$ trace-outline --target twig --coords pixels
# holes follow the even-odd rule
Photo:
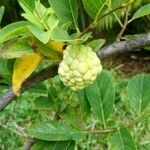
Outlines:
[[[100,129],[95,130],[97,129],[93,130],[88,130],[87,133],[92,134],[106,134],[114,132],[118,130],[118,128],[112,128],[108,129],[104,129],[98,130]]]
[[[120,41],[120,39],[122,36],[128,24],[128,18],[131,8],[130,10],[130,5],[126,10],[124,23],[122,28],[117,37],[117,41]]]
[[[98,57],[101,59],[103,59],[109,56],[113,55],[127,52],[132,51],[138,51],[136,50],[145,46],[150,46],[150,33],[148,33],[140,37],[136,38],[132,40],[117,42],[114,43],[105,47],[100,49],[97,53]],[[21,92],[23,92],[29,88],[30,88],[39,83],[49,78],[51,78],[57,75],[58,66],[58,62],[57,64],[52,65],[40,71],[35,74],[31,75],[32,76],[28,78],[22,86]],[[16,98],[16,97],[12,90],[11,89],[7,91],[6,94],[2,95],[2,96],[0,99],[0,110],[2,110]]]
[[[26,139],[27,138],[27,134],[25,133],[23,128],[16,123],[17,122],[12,121],[11,124],[15,127],[22,137],[22,138]]]
[[[23,147],[23,150],[30,150],[34,143],[34,140],[32,138],[28,137],[26,140],[26,141]]]
[[[97,19],[88,26],[79,36],[80,37],[86,33],[88,33],[86,32],[94,28],[95,28],[95,27],[101,19],[107,16],[120,9],[122,9],[126,6],[122,6],[122,5],[118,7],[109,11],[110,12],[105,13],[102,15],[98,17],[97,18]]]
[[[97,134],[108,134],[119,130],[119,128],[117,127],[115,128],[104,129],[98,130],[99,129],[95,130],[89,130],[85,131],[88,133]],[[131,122],[126,124],[127,123],[123,123],[125,126],[129,128],[132,127],[142,121],[150,116],[150,112],[147,113],[141,116],[135,120]]]
[[[6,120],[6,121],[0,124],[0,129],[8,123],[13,125],[17,130],[17,131],[21,137],[25,139],[26,142],[25,143],[23,147],[25,147],[22,149],[26,150],[30,150],[33,144],[34,144],[34,140],[30,137],[28,137],[26,133],[25,134],[24,129],[15,122],[13,121]]]

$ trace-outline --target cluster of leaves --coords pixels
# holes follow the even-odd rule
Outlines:
[[[115,8],[116,4],[114,1],[111,5],[111,1],[104,0],[102,1],[89,1],[83,0],[83,4],[87,13],[95,20],[85,31],[81,32],[78,26],[78,8],[77,1],[71,1],[67,0],[60,2],[57,0],[49,0],[51,7],[47,8],[38,1],[35,0],[31,1],[19,0],[19,3],[25,12],[21,15],[28,21],[22,21],[16,22],[5,27],[0,31],[0,44],[6,43],[1,50],[1,57],[9,59],[17,58],[15,62],[14,68],[13,79],[12,77],[13,90],[16,95],[19,95],[22,83],[26,80],[37,67],[40,62],[45,58],[51,59],[51,62],[58,61],[62,60],[62,53],[64,45],[64,42],[71,43],[82,43],[87,41],[91,37],[91,33],[85,32],[89,29],[94,27],[98,24],[100,20],[106,16],[109,16],[113,13],[118,19],[116,10],[122,10],[126,6],[128,6],[131,2],[127,2],[122,1],[116,6],[119,6]],[[134,20],[145,15],[149,14],[149,3],[138,10],[128,22],[129,23]],[[91,47],[95,50],[95,48],[98,49],[104,44],[105,40],[101,39],[89,43]],[[4,11],[4,7],[1,7],[1,19]],[[75,29],[73,33],[68,30]],[[31,65],[30,61],[34,60]],[[24,73],[24,76],[21,74]]]
[[[111,149],[115,150],[122,148],[137,149],[137,145],[139,148],[143,147],[137,143],[141,142],[134,138],[140,133],[131,131],[128,128],[149,116],[149,102],[150,97],[149,92],[150,76],[146,74],[137,75],[130,80],[115,82],[113,74],[109,71],[103,70],[102,74],[100,74],[94,83],[85,89],[76,93],[64,86],[57,76],[43,84],[32,89],[21,96],[18,100],[23,104],[21,106],[19,102],[15,107],[15,103],[7,109],[5,111],[6,115],[0,118],[5,121],[5,117],[9,119],[7,124],[1,128],[5,130],[3,131],[10,130],[12,134],[11,136],[16,135],[23,136],[14,125],[14,121],[25,128],[25,134],[34,138],[35,138],[35,143],[32,149],[38,150],[42,147],[49,149],[59,149],[60,147],[63,149],[74,149],[74,147],[83,148],[98,146],[105,147],[107,142]],[[99,141],[94,142],[91,146],[85,145],[85,144],[93,134],[98,134]],[[12,118],[6,116],[11,112],[15,111],[16,115]],[[17,114],[16,111],[16,107],[19,107]],[[26,119],[24,120],[24,115],[26,115]],[[26,126],[24,122],[28,122]]]
[[[117,99],[115,96],[117,92],[123,87],[122,94],[118,93],[122,100],[124,109],[128,110],[128,116],[132,115],[131,120],[136,118],[140,118],[149,115],[148,110],[150,96],[149,93],[150,76],[145,74],[135,76],[124,85],[122,87],[122,82],[116,84],[112,75],[109,71],[103,71],[98,77],[94,83],[82,91],[78,92],[78,99],[80,106],[78,109],[78,104],[73,105],[73,104],[63,107],[63,102],[66,106],[68,100],[72,103],[76,101],[76,97],[75,93],[69,93],[70,97],[67,98],[65,93],[65,99],[62,98],[62,94],[67,90],[64,86],[64,90],[59,94],[59,90],[57,91],[59,95],[55,98],[50,96],[44,98],[42,97],[35,99],[35,105],[39,109],[46,109],[55,110],[56,114],[58,118],[52,121],[38,123],[31,126],[27,131],[29,135],[41,140],[52,141],[56,141],[55,145],[59,144],[60,141],[68,141],[68,144],[74,141],[78,141],[85,140],[86,136],[93,133],[98,134],[110,132],[116,132],[109,137],[110,149],[116,150],[120,148],[123,149],[123,148],[136,149],[136,145],[130,132],[127,128],[133,125],[130,123],[126,124],[124,120],[121,119],[122,123],[113,118],[116,117],[115,107],[118,105]],[[85,125],[88,123],[88,120],[92,112],[95,116],[96,124],[101,130],[94,130],[90,127],[87,129]],[[51,89],[48,95],[56,95]],[[36,143],[33,147],[38,147],[41,143]],[[105,137],[104,140],[106,143],[108,137]],[[83,116],[78,116],[78,112],[81,115]],[[58,104],[60,100],[62,104]],[[58,102],[59,96],[61,98]],[[119,118],[122,116],[116,116]],[[48,146],[51,146],[50,142]],[[125,95],[122,97],[121,95]]]
[[[46,84],[45,93],[35,97],[34,104],[36,109],[40,111],[44,111],[49,114],[55,114],[52,118],[47,117],[46,121],[41,121],[40,123],[36,123],[29,127],[26,132],[31,137],[36,138],[36,143],[34,144],[33,149],[41,149],[43,145],[49,149],[74,149],[76,141],[83,141],[92,134],[98,134],[115,132],[108,138],[107,136],[103,136],[102,144],[114,150],[123,149],[136,149],[136,143],[133,139],[132,135],[128,129],[133,123],[129,124],[122,123],[118,123],[115,117],[120,117],[115,110],[119,100],[115,96],[118,94],[124,108],[126,108],[128,115],[131,120],[136,118],[142,118],[149,113],[147,113],[150,97],[149,92],[150,76],[142,74],[136,76],[123,86],[123,93],[117,93],[122,87],[122,83],[116,83],[112,74],[108,71],[104,70],[97,78],[95,82],[85,89],[76,93],[72,91],[61,83],[58,77],[48,81],[48,84]],[[104,39],[91,40],[91,34],[88,30],[95,27],[101,21],[106,24],[104,20],[105,16],[112,19],[115,15],[115,21],[120,22],[121,12],[133,2],[131,1],[115,1],[111,2],[111,0],[82,0],[84,8],[88,14],[94,21],[81,33],[78,23],[78,5],[76,0],[49,0],[51,7],[47,8],[38,1],[34,0],[19,0],[19,2],[24,11],[22,15],[27,21],[21,21],[13,23],[5,27],[0,30],[0,44],[2,45],[0,57],[7,59],[15,59],[12,81],[15,94],[19,96],[20,89],[22,84],[31,74],[43,59],[50,59],[50,63],[62,60],[62,52],[65,45],[72,43],[84,43],[90,45],[95,52],[105,43]],[[146,4],[138,10],[135,13],[128,22],[128,24],[140,17],[150,14],[150,4]],[[91,121],[91,117],[98,121],[93,125],[97,127],[95,131],[90,125],[87,129],[87,124]],[[3,69],[1,76],[7,75],[11,77],[11,74],[7,68],[0,67]],[[5,9],[1,6],[0,13],[0,19],[1,19]],[[1,59],[2,63],[7,63],[7,61]],[[10,82],[6,80],[5,83]]]

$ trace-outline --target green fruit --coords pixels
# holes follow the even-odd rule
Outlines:
[[[70,87],[73,90],[79,90],[84,88],[91,84],[95,80],[97,76],[102,70],[102,66],[99,59],[96,54],[97,53],[93,52],[91,47],[82,45],[69,45],[64,51],[63,57],[63,61],[60,63],[58,71],[60,79],[65,85]]]

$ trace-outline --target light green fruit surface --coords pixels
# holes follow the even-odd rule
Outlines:
[[[82,45],[69,45],[64,51],[63,57],[63,61],[60,63],[58,71],[60,79],[65,85],[70,87],[73,90],[79,90],[84,88],[91,84],[96,78],[98,74],[102,71],[102,67],[100,61],[95,52],[93,52],[91,47]]]

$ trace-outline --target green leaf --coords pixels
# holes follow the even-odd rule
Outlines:
[[[72,22],[71,24],[71,21],[68,22],[61,25],[61,27],[62,29],[67,31],[71,26]]]
[[[48,97],[41,96],[39,97],[34,100],[34,104],[37,110],[38,109],[50,109],[51,108],[51,104],[49,99],[48,98]]]
[[[47,23],[51,31],[58,26],[59,22],[59,21],[55,14],[50,14],[50,17],[49,15]]]
[[[19,0],[19,3],[24,10],[25,12],[29,12],[29,11],[33,12],[35,8],[35,0]]]
[[[85,90],[82,90],[78,91],[78,93],[80,106],[82,110],[83,114],[84,117],[89,115],[90,113],[91,106],[90,106],[87,96],[85,92]]]
[[[4,6],[1,6],[0,9],[0,24],[4,13]]]
[[[3,83],[10,84],[10,81],[11,75],[8,69],[7,65],[8,61],[5,59],[1,58],[0,61],[0,83]]]
[[[97,52],[104,44],[106,40],[104,39],[96,39],[98,40],[94,40],[87,44],[87,45],[91,47],[93,51]]]
[[[46,44],[50,39],[50,32],[49,31],[45,32],[45,31],[41,29],[37,26],[33,24],[31,25],[29,25],[27,26],[30,31],[43,43]]]
[[[29,22],[25,21],[19,21],[21,22],[16,22],[9,25],[8,25],[0,30],[0,44],[9,40],[16,38],[16,37],[25,35],[30,33],[26,26],[30,24]]]
[[[39,18],[38,20],[35,16],[34,17],[32,13],[23,13],[22,16],[23,17],[30,22],[36,25],[40,28],[44,28],[40,21],[39,22]]]
[[[135,150],[137,149],[134,141],[131,134],[130,134],[129,130],[125,127],[121,126],[118,131],[114,134],[113,135],[111,138],[111,143],[110,141],[111,145],[111,150]]]
[[[129,22],[130,22],[138,18],[145,16],[145,15],[149,15],[150,13],[150,3],[147,4],[143,6],[135,12],[132,18]]]
[[[150,46],[146,46],[145,48],[144,46],[144,49],[150,51]]]
[[[2,58],[1,60],[0,58],[0,74],[3,73],[8,73],[9,72],[7,66],[7,60],[6,60]]]
[[[34,52],[30,46],[29,46],[28,42],[28,38],[23,38],[19,39],[10,43],[9,43],[5,45],[4,46],[0,51],[0,57],[2,57],[8,59],[16,58],[21,57],[25,55],[29,55],[34,53]]]
[[[137,38],[143,36],[145,34],[135,34],[131,35],[126,35],[123,37],[122,38],[122,39],[127,40],[129,40]]]
[[[48,97],[47,96],[43,96],[37,97],[34,101],[35,109],[50,110],[48,111],[52,110],[55,111],[58,106],[57,102],[58,104],[58,102],[55,100],[54,95],[51,95],[55,93],[50,93],[52,91],[50,91]],[[51,89],[53,90],[52,87]]]
[[[66,41],[70,41],[71,39],[67,32],[61,28],[60,27],[56,27],[52,32],[51,35],[51,39],[55,41],[66,42]]]
[[[111,113],[113,109],[113,104],[115,97],[115,89],[113,81],[113,78],[110,72],[106,71],[103,71],[97,78],[95,82],[91,85],[86,88],[85,91],[92,108],[93,112],[98,116],[101,121],[105,122],[107,120]]]
[[[43,94],[43,96],[47,95],[47,89],[45,84],[43,83],[39,83],[32,88],[28,89],[28,91],[34,93],[34,94],[40,96],[38,95],[42,96]],[[40,69],[40,66],[39,67]]]
[[[48,9],[39,1],[36,1],[35,6],[35,11],[38,13],[36,14],[38,19],[39,18],[42,20],[46,19],[44,18],[47,17],[47,15],[48,11],[47,13]]]
[[[94,19],[99,13],[100,15],[101,10],[102,10],[106,3],[106,0],[82,0],[84,7],[86,11],[89,15],[91,17]]]
[[[73,127],[68,125],[61,122],[58,122],[50,121],[48,122],[42,122],[32,125],[27,131],[29,135],[34,137],[40,139],[48,141],[60,141],[73,140],[77,141],[75,140],[81,140],[83,136],[83,132],[82,131],[77,129]]]
[[[84,42],[88,40],[90,38],[92,38],[92,32],[89,32],[85,34],[79,39],[83,42]],[[79,37],[77,36],[77,34],[75,38]]]
[[[28,9],[25,7],[23,7],[25,12],[25,13],[22,14],[23,17],[30,22],[38,26],[39,28],[44,29],[46,25],[45,25],[46,23],[44,22],[47,17],[49,17],[48,14],[46,7],[39,2],[34,0],[36,2],[32,2],[34,3],[34,8],[33,12]]]
[[[66,23],[70,21],[71,21],[73,25],[77,28],[77,24],[78,12],[77,0],[60,0],[62,1],[58,0],[49,0],[49,2],[54,10],[56,14],[56,15],[59,19],[61,22]]]
[[[51,142],[47,141],[37,140],[39,141],[35,141],[37,142],[32,146],[32,150],[42,150],[40,149],[45,150],[74,150],[75,148],[75,142],[73,141],[49,141]]]
[[[137,75],[130,80],[127,87],[127,92],[130,105],[132,109],[135,113],[140,115],[141,112],[147,107],[148,107],[148,106],[150,102],[150,75],[144,74],[140,74],[142,75]]]

